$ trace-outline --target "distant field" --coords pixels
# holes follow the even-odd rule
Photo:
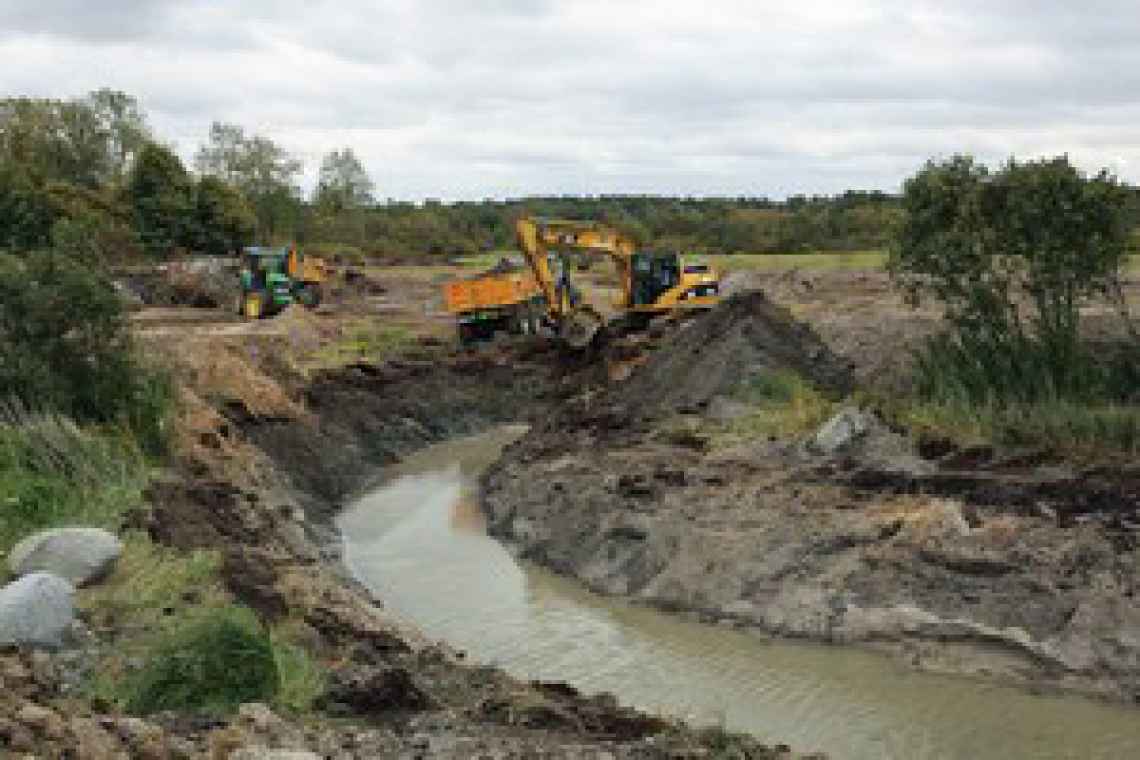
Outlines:
[[[885,265],[886,255],[884,251],[851,251],[849,252],[822,252],[787,254],[754,254],[712,255],[705,257],[699,257],[727,271],[736,270],[776,270],[797,268],[802,269],[835,270],[850,269],[855,270],[880,269]]]
[[[728,271],[750,270],[771,271],[795,268],[813,270],[870,270],[883,268],[886,261],[886,251],[865,250],[863,251],[817,252],[786,254],[737,254],[727,255],[719,254],[693,257],[699,260],[708,262]],[[506,250],[466,257],[457,262],[464,268],[477,270],[491,267],[503,257],[517,258],[521,255],[517,251]],[[1124,270],[1131,272],[1140,272],[1140,255],[1129,258]]]

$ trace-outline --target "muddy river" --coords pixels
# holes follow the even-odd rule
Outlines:
[[[472,659],[501,667],[519,677],[567,681],[586,691],[610,691],[625,703],[703,723],[718,724],[807,751],[825,751],[834,758],[1140,758],[1140,711],[1073,697],[1037,696],[1015,689],[909,671],[886,657],[855,650],[786,642],[772,643],[745,632],[696,623],[583,591],[576,583],[516,561],[500,544],[486,536],[474,493],[474,478],[521,429],[504,427],[489,434],[453,441],[426,450],[393,469],[384,484],[349,506],[340,518],[349,568],[397,614],[433,637],[467,651]]]

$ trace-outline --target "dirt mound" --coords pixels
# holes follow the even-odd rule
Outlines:
[[[663,349],[656,352],[615,391],[613,399],[636,408],[643,414],[656,411],[696,411],[705,409],[714,397],[732,395],[760,374],[778,371],[794,371],[827,393],[840,396],[850,392],[853,383],[850,364],[833,354],[810,327],[796,320],[787,309],[772,303],[760,290],[732,296],[710,312],[682,326]]]
[[[148,271],[130,273],[121,281],[122,286],[145,305],[162,307],[185,306],[200,308],[229,308],[236,303],[237,289],[237,274],[226,260],[199,262],[171,262],[157,266]]]

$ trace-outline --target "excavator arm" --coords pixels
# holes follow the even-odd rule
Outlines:
[[[631,267],[631,258],[636,246],[632,240],[609,228],[591,222],[523,217],[517,222],[516,229],[518,243],[546,299],[548,314],[558,327],[561,337],[573,347],[583,347],[591,342],[605,321],[600,313],[582,300],[569,278],[569,265],[564,255],[570,251],[607,257],[615,262],[622,282],[622,292],[627,293]]]
[[[645,315],[689,308],[707,308],[719,301],[719,274],[706,267],[701,273],[690,272],[675,254],[639,254],[634,240],[616,230],[594,222],[523,217],[517,222],[516,231],[519,245],[546,299],[549,317],[558,325],[563,338],[573,345],[590,342],[605,321],[597,311],[580,300],[570,281],[568,264],[564,256],[569,251],[606,257],[614,262],[618,273],[621,297],[616,306],[625,313],[640,312]],[[664,282],[651,282],[658,274],[664,278]],[[635,266],[642,266],[644,273],[635,272]]]

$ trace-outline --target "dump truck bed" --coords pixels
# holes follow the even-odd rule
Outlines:
[[[504,273],[486,274],[474,278],[450,281],[443,286],[445,309],[454,314],[460,314],[487,309],[493,309],[510,306],[528,301],[541,294],[533,273],[524,270]]]

